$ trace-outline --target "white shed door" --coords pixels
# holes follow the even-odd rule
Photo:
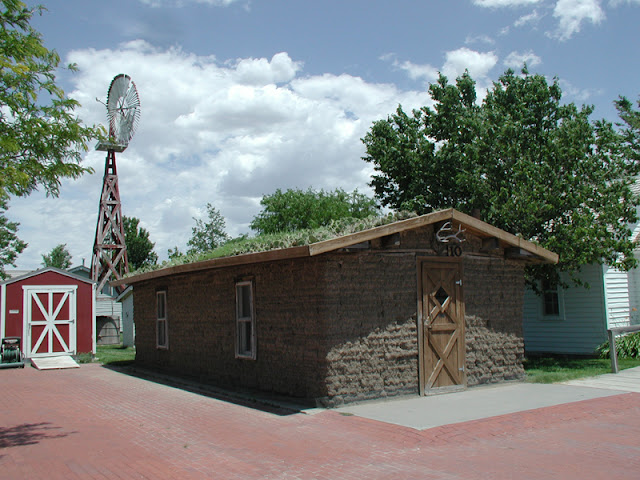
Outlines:
[[[25,344],[27,357],[39,357],[76,354],[76,286],[30,286],[24,288],[24,320],[27,337]]]

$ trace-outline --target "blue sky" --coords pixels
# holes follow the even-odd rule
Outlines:
[[[429,104],[427,88],[441,71],[453,79],[467,68],[477,82],[480,97],[507,67],[518,69],[525,60],[531,72],[559,78],[566,102],[595,105],[595,118],[617,119],[612,103],[620,94],[636,100],[640,94],[640,67],[637,58],[640,0],[552,0],[369,1],[126,0],[45,0],[48,11],[33,21],[49,48],[56,49],[65,63],[77,63],[78,73],[60,72],[59,80],[67,93],[83,103],[78,115],[87,123],[106,123],[105,109],[95,98],[105,100],[109,83],[119,73],[128,73],[136,83],[143,107],[140,126],[128,149],[117,157],[124,215],[138,217],[151,235],[161,260],[172,246],[184,250],[196,217],[201,218],[209,201],[223,213],[231,236],[250,232],[248,224],[259,211],[261,197],[280,188],[341,188],[368,193],[371,167],[360,159],[364,152],[361,140],[373,121],[388,116],[400,102],[407,110]],[[84,159],[97,172],[75,181],[64,181],[60,199],[47,198],[40,193],[10,202],[9,217],[21,223],[19,236],[30,245],[17,261],[20,269],[40,267],[41,257],[59,243],[66,243],[76,264],[90,263],[104,167],[104,153],[91,150]]]

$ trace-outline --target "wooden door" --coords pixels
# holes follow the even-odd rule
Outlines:
[[[76,354],[76,286],[47,286],[47,287],[24,288],[24,311],[27,336],[26,347],[26,356],[31,357],[41,357]]]
[[[464,308],[462,293],[462,275],[460,261],[426,260],[421,263],[421,338],[421,386],[423,394],[432,394],[461,389],[466,386],[465,365]]]

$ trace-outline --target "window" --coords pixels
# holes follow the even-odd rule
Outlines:
[[[167,309],[167,291],[156,291],[157,307],[156,325],[157,335],[157,348],[168,349],[168,332]]]
[[[236,357],[241,358],[256,359],[256,351],[255,320],[253,300],[253,283],[250,281],[244,281],[236,283]]]
[[[560,312],[560,304],[558,288],[557,286],[553,286],[546,280],[542,283],[543,289],[543,314],[546,316],[559,316]]]

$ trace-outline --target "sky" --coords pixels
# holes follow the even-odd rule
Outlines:
[[[451,81],[468,69],[476,83],[480,98],[508,67],[519,71],[525,61],[530,71],[560,80],[564,101],[595,106],[594,119],[618,120],[613,103],[621,94],[636,102],[640,94],[639,34],[640,0],[446,0],[436,1],[328,0],[320,1],[248,0],[52,0],[41,2],[26,1],[28,5],[43,3],[48,10],[31,22],[42,35],[46,46],[59,52],[63,64],[76,63],[78,71],[59,70],[58,81],[68,95],[82,103],[76,114],[87,124],[107,124],[105,103],[111,79],[123,72],[134,80],[141,100],[141,121],[126,151],[116,154],[123,214],[140,219],[140,225],[148,231],[161,261],[167,258],[167,249],[177,247],[184,251],[197,217],[206,221],[207,202],[217,208],[225,219],[228,235],[252,234],[249,223],[260,212],[262,196],[291,188],[357,191],[370,195],[371,165],[363,161],[364,149],[362,139],[374,121],[388,117],[401,104],[406,111],[430,104],[428,89],[442,71]],[[105,153],[91,148],[82,161],[96,173],[63,182],[59,198],[50,198],[42,192],[11,200],[7,216],[20,224],[18,236],[30,245],[17,259],[18,269],[41,268],[43,255],[59,244],[66,244],[75,265],[90,265],[104,172]]]

